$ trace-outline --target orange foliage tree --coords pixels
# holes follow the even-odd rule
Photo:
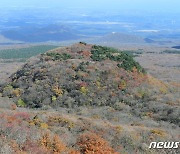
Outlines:
[[[108,141],[106,141],[97,135],[95,134],[89,133],[91,134],[85,134],[81,135],[77,143],[78,147],[79,145],[80,151],[81,153],[86,154],[119,154],[113,150],[112,147],[109,146],[107,142]]]

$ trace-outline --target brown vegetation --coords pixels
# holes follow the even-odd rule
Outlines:
[[[82,154],[89,154],[93,153],[97,154],[134,153],[171,153],[166,150],[149,149],[148,147],[151,141],[179,141],[179,104],[178,102],[179,94],[177,89],[162,81],[142,71],[142,68],[130,58],[129,62],[132,62],[130,66],[126,63],[123,65],[118,65],[122,57],[117,57],[120,53],[107,54],[103,52],[92,56],[92,46],[81,42],[70,47],[57,49],[50,51],[52,54],[45,54],[40,56],[34,61],[30,61],[14,74],[10,78],[8,82],[0,86],[0,153],[39,154],[57,153]],[[114,52],[114,49],[102,48]],[[179,153],[179,149],[170,152]],[[127,54],[123,55],[128,59]],[[24,107],[32,107],[30,109]]]

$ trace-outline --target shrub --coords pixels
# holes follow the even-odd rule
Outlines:
[[[21,99],[19,99],[17,103],[18,106],[21,107],[25,107],[26,105],[26,103]]]
[[[21,91],[18,87],[16,90],[15,88],[12,92],[12,93],[15,97],[19,97],[21,95]]]
[[[133,56],[125,52],[119,51],[113,48],[98,46],[93,46],[93,47],[91,51],[92,54],[91,57],[94,61],[100,61],[108,59],[110,59],[110,60],[119,62],[121,62],[117,64],[117,66],[124,69],[129,71],[133,71],[134,66],[139,72],[145,73],[144,67],[143,69],[140,65],[140,64],[133,59]]]
[[[118,87],[120,90],[124,90],[127,86],[127,85],[126,81],[122,80],[121,79],[120,85],[119,83]]]
[[[125,135],[127,134],[123,135],[120,139],[120,143],[126,151],[135,151],[135,149],[137,145],[135,143],[135,139],[134,141],[130,135]]]
[[[90,65],[89,64],[89,62],[84,63],[86,62],[81,62],[75,70],[76,71],[82,71],[86,72],[85,67],[86,66]]]
[[[52,137],[51,138],[50,134],[46,133],[40,140],[40,145],[44,147],[51,152],[56,153],[56,154],[64,152],[66,150],[66,146],[62,143],[58,136],[56,135]]]
[[[56,85],[52,87],[52,91],[58,96],[62,96],[63,94],[63,90],[58,86]]]
[[[87,94],[88,90],[86,87],[82,86],[80,89],[81,93],[86,94]]]
[[[9,85],[6,85],[3,89],[3,94],[2,92],[3,96],[14,97],[12,95],[13,89],[14,91],[13,86],[8,84]]]
[[[51,98],[52,102],[56,101],[57,99],[57,97],[56,96],[52,96]]]
[[[48,128],[48,124],[45,123],[41,123],[40,126],[42,129],[47,129]]]
[[[78,147],[79,145],[80,151],[81,153],[86,154],[92,153],[95,154],[116,154],[118,153],[114,151],[105,140],[95,134],[84,134],[81,136],[80,137],[77,143]]]
[[[167,135],[165,131],[160,129],[153,129],[152,128],[151,133],[158,136],[163,137]]]
[[[51,60],[64,60],[71,59],[71,55],[70,55],[66,53],[58,54],[60,53],[52,53],[50,52],[45,54],[53,59]]]
[[[66,128],[70,129],[74,128],[75,125],[74,122],[68,119],[62,117],[56,116],[54,117],[49,117],[48,119],[48,123],[47,124],[51,126],[55,126],[68,127]]]

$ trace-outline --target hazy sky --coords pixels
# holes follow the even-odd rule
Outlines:
[[[155,11],[171,12],[173,13],[180,12],[179,5],[180,7],[180,0],[0,0],[0,6],[3,7],[10,7],[14,6],[19,7],[25,6],[42,7],[47,7],[51,8],[56,7],[62,8],[75,7],[83,7],[89,9],[95,9],[106,10],[108,9],[113,10],[111,9],[118,10],[135,10],[140,11],[138,10]]]

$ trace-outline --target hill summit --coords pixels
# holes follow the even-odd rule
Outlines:
[[[118,105],[115,103],[122,101],[122,97],[128,90],[139,85],[146,80],[145,70],[135,61],[132,56],[124,52],[119,51],[113,48],[98,46],[81,42],[68,47],[59,48],[51,50],[44,54],[38,56],[37,60],[31,61],[26,64],[18,71],[10,77],[10,81],[2,90],[4,96],[13,97],[19,106],[26,106],[34,108],[38,108],[44,105],[49,105],[53,107],[59,106],[64,107],[72,107],[88,105],[93,106],[105,106],[103,105],[113,106]]]
[[[168,86],[162,82],[146,73],[144,69],[133,58],[128,52],[122,51],[112,48],[89,44],[81,42],[68,47],[63,47],[54,49],[49,51],[34,58],[34,60],[30,60],[19,70],[9,78],[9,82],[0,87],[0,91],[3,97],[8,97],[13,99],[17,106],[22,107],[39,108],[44,107],[59,108],[57,107],[70,108],[76,108],[86,106],[92,107],[105,106],[111,107],[117,110],[122,110],[122,104],[126,104],[131,108],[130,112],[137,115],[138,114],[142,115],[146,110],[154,112],[154,106],[157,110],[157,106],[156,102],[162,102],[158,108],[160,114],[162,109],[162,115],[157,117],[176,124],[178,123],[176,116],[167,116],[166,112],[163,112],[163,108],[164,104],[163,99],[168,91]],[[176,112],[177,108],[173,108],[174,112]],[[170,105],[166,104],[167,108]]]

